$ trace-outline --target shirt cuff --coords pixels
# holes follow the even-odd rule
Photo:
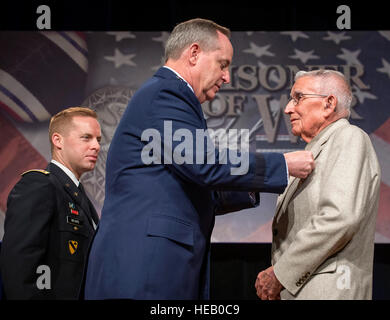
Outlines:
[[[288,186],[289,178],[289,174],[287,162],[285,159],[286,171],[287,175],[286,178],[287,184]]]

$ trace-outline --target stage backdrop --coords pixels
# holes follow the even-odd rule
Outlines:
[[[84,105],[97,110],[102,128],[102,147],[97,166],[94,172],[86,174],[81,178],[99,213],[104,202],[105,162],[111,138],[122,114],[133,94],[163,63],[164,44],[169,36],[168,32],[125,32],[0,32],[0,161],[0,239],[3,234],[3,223],[8,193],[24,171],[33,168],[44,168],[50,159],[50,151],[47,130],[50,116],[69,106]],[[354,97],[351,121],[369,134],[378,155],[382,170],[382,179],[376,238],[376,243],[390,243],[390,31],[348,32],[248,32],[232,32],[232,41],[235,51],[231,71],[231,83],[221,90],[214,101],[203,105],[204,113],[210,128],[216,129],[246,128],[250,130],[250,147],[253,152],[285,152],[305,148],[305,143],[291,134],[288,118],[283,113],[293,81],[294,74],[299,70],[317,69],[321,67],[332,68],[345,74],[353,89]],[[260,207],[218,217],[212,237],[213,242],[271,242],[271,225],[277,195],[262,193]]]

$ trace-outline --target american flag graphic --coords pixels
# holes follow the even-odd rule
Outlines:
[[[2,228],[8,193],[24,171],[34,168],[44,168],[50,159],[50,151],[47,133],[49,116],[69,106],[83,105],[93,107],[98,113],[102,129],[102,146],[98,164],[94,171],[86,174],[82,177],[83,184],[99,212],[104,200],[105,162],[110,141],[123,111],[134,92],[163,64],[164,45],[170,33],[164,31],[148,32],[114,31],[106,32],[15,32],[0,32],[1,51],[0,56],[0,234],[2,238]],[[204,111],[209,127],[214,129],[245,128],[250,130],[251,150],[255,152],[275,151],[280,152],[303,149],[305,144],[289,133],[289,123],[282,112],[288,98],[294,75],[297,71],[327,67],[343,72],[349,80],[354,94],[353,111],[350,121],[368,133],[376,150],[382,170],[382,182],[376,232],[376,243],[390,243],[390,95],[390,31],[300,31],[262,32],[232,32],[232,43],[235,51],[231,69],[232,81],[221,90],[214,101],[203,105]],[[277,195],[263,193],[260,207],[218,217],[212,237],[213,242],[271,242],[271,226]]]

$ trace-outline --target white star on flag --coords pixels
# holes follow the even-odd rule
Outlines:
[[[345,32],[338,33],[332,32],[327,32],[328,34],[328,36],[321,38],[324,40],[330,41],[334,41],[337,44],[344,40],[348,40],[352,38],[348,36],[345,36]]]
[[[387,39],[389,42],[390,40],[390,31],[378,31],[380,35]]]
[[[382,61],[383,67],[381,68],[377,68],[377,71],[383,73],[387,74],[390,79],[390,63],[388,62],[383,58],[382,57]]]
[[[162,32],[161,31],[161,35],[160,37],[156,37],[152,38],[152,40],[157,42],[161,42],[162,46],[165,47],[165,45],[170,35],[170,32],[164,32],[166,31]]]
[[[303,38],[307,39],[310,37],[304,33],[300,31],[286,31],[284,32],[279,32],[283,35],[289,35],[294,43],[298,38]]]
[[[343,48],[341,48],[341,49],[343,53],[336,56],[338,57],[338,58],[346,61],[348,66],[353,65],[362,65],[358,58],[357,58],[361,51],[360,49],[355,51],[351,51],[347,49]]]
[[[274,56],[274,54],[267,49],[269,49],[271,45],[261,46],[257,46],[255,43],[251,42],[250,43],[250,48],[242,50],[244,51],[242,52],[254,54],[257,58],[259,58],[264,55],[269,56]]]
[[[156,71],[165,64],[165,59],[163,55],[160,60],[160,64],[158,65],[152,66],[151,69],[152,71]]]
[[[125,55],[120,52],[119,49],[115,48],[115,55],[113,56],[104,56],[104,60],[105,59],[109,61],[114,62],[115,66],[115,68],[118,68],[123,65],[133,66],[137,66],[136,65],[133,61],[130,60],[136,56],[136,54],[131,54]]]
[[[297,49],[294,49],[295,55],[292,55],[288,57],[295,59],[299,59],[303,64],[306,64],[307,61],[311,59],[319,59],[320,57],[316,55],[313,55],[314,50],[312,50],[307,52],[301,51]]]
[[[366,98],[369,99],[377,99],[377,97],[371,93],[362,91],[358,86],[354,85],[353,84],[352,90],[353,88],[353,93],[358,99],[360,103],[363,103]]]
[[[115,32],[106,32],[107,34],[115,36],[115,40],[118,42],[124,39],[133,39],[137,37],[133,34],[133,33],[125,31],[119,31]]]

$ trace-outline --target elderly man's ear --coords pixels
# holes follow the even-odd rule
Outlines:
[[[337,98],[333,95],[331,95],[327,97],[326,102],[324,109],[325,113],[325,116],[328,117],[332,115],[332,113],[336,112],[337,100]]]

